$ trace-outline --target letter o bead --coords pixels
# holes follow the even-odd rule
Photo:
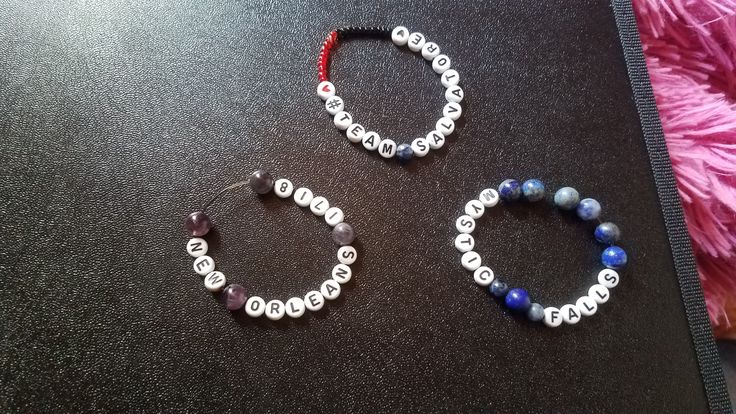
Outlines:
[[[262,316],[264,313],[266,308],[266,304],[265,300],[260,297],[256,296],[252,296],[247,300],[244,308],[247,315],[256,318]]]

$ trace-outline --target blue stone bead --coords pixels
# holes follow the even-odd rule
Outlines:
[[[520,312],[524,312],[530,307],[531,303],[528,292],[524,289],[520,288],[514,288],[509,291],[505,297],[505,303],[508,308],[514,311]]]
[[[604,266],[608,268],[615,269],[619,269],[623,267],[627,264],[627,256],[624,250],[617,246],[611,246],[604,250],[601,256],[601,261]]]
[[[505,201],[513,201],[518,200],[521,196],[522,192],[521,187],[518,181],[511,179],[507,179],[500,184],[498,190],[500,198]]]
[[[540,321],[544,319],[544,307],[537,303],[532,303],[529,308],[527,312],[527,317],[530,321],[535,322]]]
[[[597,226],[594,232],[595,239],[600,242],[606,244],[613,244],[619,240],[621,233],[619,228],[616,224],[609,222],[605,222]]]
[[[539,201],[543,199],[545,194],[545,187],[541,180],[535,179],[530,179],[525,181],[522,185],[522,192],[526,200],[530,202],[534,202]]]
[[[558,190],[555,194],[554,198],[554,202],[557,207],[563,210],[574,210],[578,205],[580,200],[578,191],[571,187],[563,187]]]
[[[587,221],[596,219],[600,216],[601,208],[599,202],[594,199],[590,198],[585,199],[581,200],[577,208],[577,215],[582,219]]]
[[[400,144],[397,148],[396,156],[401,163],[406,163],[410,161],[413,157],[414,153],[410,144]]]
[[[490,293],[497,297],[502,297],[506,295],[508,291],[508,285],[504,282],[496,278],[491,284],[489,288]]]

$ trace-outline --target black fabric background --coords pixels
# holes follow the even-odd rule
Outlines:
[[[364,5],[330,2],[265,4],[139,1],[71,3],[13,2],[0,8],[0,175],[0,219],[1,405],[2,411],[292,411],[703,412],[707,407],[611,7],[606,1],[563,0],[469,3],[413,1]],[[273,323],[227,312],[203,287],[184,248],[183,218],[221,187],[238,180],[260,167],[308,187],[342,208],[358,233],[360,259],[342,296],[323,311],[299,320]],[[469,198],[509,177],[543,179],[551,189],[568,184],[603,202],[605,219],[619,223],[631,261],[611,299],[595,316],[573,327],[546,329],[505,313],[462,269],[454,246],[454,221]],[[463,118],[445,148],[404,168],[350,144],[332,124],[316,94],[316,58],[321,40],[339,25],[399,25],[424,33],[450,55],[466,92]],[[212,208],[218,230],[207,237],[219,269],[256,295],[284,300],[317,287],[336,263],[327,225],[291,203],[242,191],[229,194]],[[597,274],[600,249],[591,236],[593,228],[546,205],[498,207],[481,219],[474,235],[485,261],[514,286],[524,286],[543,304],[561,305],[585,292]],[[431,129],[443,105],[443,87],[427,62],[386,42],[365,40],[342,44],[334,56],[332,79],[356,120],[387,137],[406,142]]]

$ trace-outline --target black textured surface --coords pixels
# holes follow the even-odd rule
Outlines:
[[[2,237],[0,243],[2,411],[296,411],[374,411],[623,412],[704,412],[707,404],[611,7],[604,1],[513,1],[479,4],[405,2],[362,7],[332,1],[305,5],[270,2],[263,5],[144,2],[50,4],[18,1],[0,8],[0,104]],[[342,208],[358,233],[361,258],[342,297],[322,312],[297,322],[269,323],[231,315],[204,290],[184,250],[183,218],[221,187],[240,179],[259,167],[307,186]],[[506,315],[460,266],[453,244],[454,222],[465,201],[508,177],[541,177],[553,188],[568,184],[603,202],[605,218],[619,223],[631,261],[611,299],[593,319],[552,331]],[[324,36],[337,26],[403,24],[437,42],[461,74],[466,95],[464,118],[444,149],[404,168],[351,145],[333,126],[316,95],[316,56]],[[246,191],[222,199],[212,208],[219,231],[207,237],[219,269],[254,293],[283,299],[309,291],[324,279],[336,261],[326,225],[292,204],[268,196],[263,203]],[[542,207],[498,208],[482,219],[474,235],[485,261],[512,284],[525,286],[540,302],[559,305],[579,295],[594,279],[599,251],[589,227]],[[334,52],[330,75],[355,118],[384,136],[406,141],[429,130],[443,107],[442,87],[427,62],[382,40],[347,41]]]

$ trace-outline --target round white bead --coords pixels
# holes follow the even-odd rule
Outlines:
[[[460,104],[453,102],[448,102],[443,109],[443,116],[451,119],[454,121],[458,120],[462,114],[462,108]]]
[[[437,131],[441,133],[446,137],[451,134],[455,128],[455,124],[453,120],[448,117],[442,117],[437,121],[435,126]]]
[[[384,158],[390,158],[394,156],[397,148],[397,144],[393,140],[389,139],[385,139],[380,142],[379,147],[379,154]]]
[[[339,295],[341,290],[340,286],[334,279],[329,279],[322,283],[320,288],[320,292],[324,298],[328,300],[332,300],[336,299]]]
[[[442,85],[446,88],[453,86],[458,84],[460,79],[459,74],[455,69],[449,69],[442,73],[441,80]]]
[[[215,267],[215,263],[213,259],[208,256],[204,255],[195,259],[193,266],[194,271],[199,275],[204,276],[214,271]]]
[[[325,299],[321,293],[317,291],[311,291],[306,294],[304,299],[305,307],[309,310],[313,312],[319,311],[323,307],[325,303]]]
[[[474,219],[468,215],[464,215],[459,217],[456,221],[456,227],[459,232],[469,234],[473,232],[475,228],[476,224]]]
[[[488,266],[482,266],[474,271],[474,280],[478,285],[483,286],[489,286],[493,281],[495,277],[493,272]]]
[[[442,74],[450,68],[451,62],[449,57],[442,54],[435,57],[432,61],[432,67],[434,71],[438,74]]]
[[[352,124],[353,118],[348,112],[342,111],[337,113],[334,117],[333,121],[338,130],[345,130]]]
[[[481,260],[480,255],[476,252],[472,251],[468,251],[462,255],[461,260],[462,265],[465,269],[470,271],[474,271],[479,268],[481,264]]]
[[[429,144],[430,148],[435,150],[440,148],[444,145],[445,141],[445,137],[441,132],[434,130],[429,133],[426,138]]]
[[[498,204],[500,198],[498,193],[494,188],[489,188],[482,191],[479,195],[479,199],[485,207],[493,207]]]
[[[609,290],[605,286],[600,284],[595,285],[591,286],[588,292],[588,296],[594,299],[598,304],[602,304],[607,302],[610,298],[610,294]]]
[[[294,190],[294,187],[291,181],[282,178],[277,180],[274,185],[274,191],[277,196],[281,198],[287,198],[291,196]]]
[[[407,28],[403,26],[398,26],[393,29],[391,34],[391,38],[393,43],[398,46],[402,46],[406,45],[409,39],[409,32]]]
[[[342,222],[344,218],[344,215],[341,209],[337,207],[330,207],[325,214],[325,220],[327,224],[333,227]]]
[[[450,87],[446,89],[445,93],[445,97],[448,102],[458,103],[462,101],[464,97],[464,92],[461,87],[456,85]]]
[[[483,204],[478,200],[471,200],[466,203],[464,210],[467,215],[474,219],[480,218],[484,214],[485,208]]]
[[[620,279],[619,274],[615,270],[611,269],[604,269],[599,272],[597,279],[599,284],[604,286],[609,289],[616,287],[619,283]]]
[[[423,46],[421,50],[421,54],[424,59],[428,61],[431,61],[440,54],[440,47],[436,43],[432,42],[426,42]]]
[[[324,216],[327,211],[330,207],[329,203],[327,199],[321,196],[316,196],[318,197],[314,197],[310,203],[310,208],[311,212],[317,216]]]
[[[370,131],[364,134],[362,138],[362,142],[364,147],[368,150],[372,151],[376,150],[379,146],[381,139],[379,135],[376,132]]]
[[[325,102],[325,108],[330,115],[335,115],[340,112],[344,110],[344,101],[338,96],[334,96],[329,98]]]
[[[554,307],[548,307],[544,309],[544,324],[549,327],[557,327],[561,325],[563,321],[563,319],[560,313],[560,310]]]
[[[212,271],[205,276],[204,281],[204,285],[207,290],[211,292],[215,292],[219,291],[224,287],[226,283],[226,279],[223,273],[218,271]]]
[[[265,300],[260,297],[256,296],[250,296],[246,302],[245,307],[245,311],[248,316],[256,318],[262,316],[264,313],[266,308],[266,304]]]
[[[579,322],[581,318],[581,314],[580,310],[577,306],[570,304],[563,305],[560,310],[560,313],[564,322],[567,324],[573,325]]]
[[[334,265],[331,275],[334,280],[340,284],[344,284],[348,282],[351,278],[352,274],[351,268],[347,265],[343,264],[339,264],[335,266]]]
[[[412,142],[411,147],[413,151],[414,156],[423,157],[427,155],[429,151],[430,147],[428,141],[424,138],[417,138]]]
[[[594,299],[587,296],[584,296],[579,298],[576,302],[576,306],[580,311],[582,315],[586,316],[590,316],[594,314],[597,310],[598,306]]]
[[[204,239],[200,238],[191,238],[187,243],[186,249],[190,256],[197,258],[206,254],[208,250],[208,244]]]
[[[461,252],[467,252],[473,250],[474,246],[474,237],[469,234],[460,233],[455,239],[454,243],[456,248]]]
[[[305,187],[302,187],[295,190],[294,195],[294,200],[297,205],[301,207],[305,207],[309,206],[313,199],[313,194],[311,190]]]
[[[283,302],[279,300],[271,300],[266,304],[265,315],[267,318],[274,321],[279,320],[285,315],[285,307]]]
[[[287,315],[292,318],[298,318],[302,316],[306,312],[305,302],[301,298],[293,297],[286,302],[285,306],[285,310]]]
[[[343,264],[350,265],[356,261],[357,257],[357,251],[351,246],[343,246],[339,248],[337,253],[338,261]]]
[[[354,123],[348,127],[346,131],[346,135],[349,141],[355,143],[361,142],[362,139],[366,132],[364,127],[360,124]]]
[[[411,51],[416,52],[420,51],[426,42],[425,36],[418,32],[415,32],[410,34],[408,42],[408,47]]]
[[[323,100],[326,100],[331,97],[335,95],[335,87],[331,82],[327,81],[323,81],[318,84],[317,91],[318,96]]]

